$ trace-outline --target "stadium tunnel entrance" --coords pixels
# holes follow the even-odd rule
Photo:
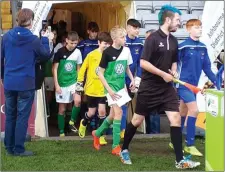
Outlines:
[[[86,39],[88,35],[87,34],[87,26],[90,21],[96,22],[99,26],[100,31],[110,31],[111,28],[116,25],[120,25],[126,28],[126,22],[128,18],[135,17],[135,11],[133,1],[119,1],[115,0],[109,1],[104,1],[100,0],[94,1],[90,1],[53,1],[51,8],[47,16],[47,20],[50,20],[53,14],[53,11],[55,11],[55,15],[53,19],[53,25],[57,24],[61,19],[67,23],[67,32],[72,31],[76,31],[81,39]],[[58,128],[57,117],[58,106],[56,102],[49,104],[46,98],[47,96],[46,91],[41,90],[43,91],[39,91],[40,96],[37,96],[37,101],[40,102],[36,112],[35,129],[35,135],[42,137],[51,136],[59,136],[59,132]],[[67,131],[66,135],[78,135],[71,132],[69,132],[68,123],[70,119],[72,104],[67,109],[65,116],[66,122],[66,126],[65,131]],[[135,99],[134,102],[129,105],[128,117],[128,121],[131,120],[135,103]],[[86,103],[82,103],[81,110],[79,117],[82,117],[87,110]],[[142,132],[145,127],[146,126],[142,126],[138,129]],[[79,124],[79,120],[78,118],[76,125],[78,128]],[[40,99],[45,99],[43,104]],[[43,125],[45,122],[45,129],[43,129]],[[55,94],[53,92],[53,98],[55,98]]]

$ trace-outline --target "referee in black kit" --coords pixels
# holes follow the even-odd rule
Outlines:
[[[135,113],[125,132],[124,143],[120,154],[122,162],[125,164],[132,164],[128,151],[128,147],[137,129],[143,121],[146,115],[151,114],[148,112],[155,111],[159,112],[165,111],[168,117],[170,124],[171,142],[173,143],[176,157],[175,167],[179,169],[194,168],[200,165],[200,163],[192,161],[188,158],[183,157],[182,146],[181,118],[179,112],[179,107],[177,94],[171,82],[173,77],[177,77],[177,66],[178,48],[178,44],[177,39],[169,32],[175,32],[180,24],[180,18],[181,12],[177,9],[169,5],[166,5],[161,8],[159,15],[158,14],[159,20],[160,28],[149,36],[145,43],[143,52],[140,63],[143,70],[142,74],[142,78],[138,92]]]

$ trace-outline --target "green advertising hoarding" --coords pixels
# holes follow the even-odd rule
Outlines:
[[[206,143],[206,147],[205,151],[206,155],[206,171],[224,171],[224,91],[219,91],[214,89],[210,89],[206,91]]]

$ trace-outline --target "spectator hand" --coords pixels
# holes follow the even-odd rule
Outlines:
[[[52,42],[54,38],[54,34],[53,33],[48,31],[47,29],[46,31],[42,31],[41,34],[42,37],[47,37],[49,40],[49,42]]]

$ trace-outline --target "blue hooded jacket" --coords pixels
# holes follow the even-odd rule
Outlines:
[[[127,34],[126,39],[125,47],[126,45],[130,50],[132,56],[133,62],[130,66],[129,65],[131,71],[133,75],[134,77],[136,73],[136,76],[141,77],[141,72],[140,61],[143,49],[143,44],[142,40],[137,37],[134,39],[130,39]],[[130,80],[128,76],[126,74],[126,84],[128,85],[130,84]]]
[[[41,40],[30,31],[29,29],[21,27],[15,27],[9,31],[3,36],[1,44],[1,78],[4,79],[4,88],[8,90],[22,91],[35,89],[35,65],[37,61],[41,62],[42,61],[47,61],[51,57],[50,55],[49,42],[47,37],[42,37]]]
[[[212,72],[211,68],[211,64],[210,60],[208,56],[206,45],[202,43],[199,41],[194,41],[193,39],[189,38],[180,44],[179,43],[178,64],[178,72],[180,76],[180,78],[179,79],[185,82],[187,82],[193,85],[197,86],[199,81],[202,70],[213,83],[216,84],[216,77],[214,73]],[[185,86],[179,85],[179,88],[183,88]]]

